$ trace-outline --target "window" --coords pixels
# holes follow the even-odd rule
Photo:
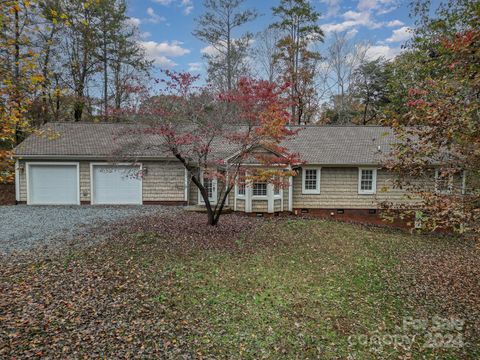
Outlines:
[[[274,184],[273,187],[273,192],[274,196],[279,196],[280,194],[280,188],[278,184]]]
[[[320,194],[320,169],[316,168],[303,168],[302,173],[303,173],[302,192],[304,194]]]
[[[255,196],[267,196],[267,183],[255,183],[253,184],[252,195]]]
[[[238,177],[237,186],[237,196],[239,196],[241,197],[246,195],[246,189],[245,178],[246,174],[244,173],[240,173]]]
[[[204,179],[204,186],[207,192],[208,196],[209,199],[213,197],[214,189],[214,181],[211,179]]]
[[[273,185],[272,183],[273,189],[273,195],[276,196],[280,196],[281,193],[280,188],[280,181],[278,176],[275,176],[273,179]]]
[[[359,174],[358,193],[361,194],[375,194],[376,192],[376,184],[377,170],[373,168],[359,168]]]
[[[240,196],[245,196],[246,192],[246,190],[245,183],[239,183],[237,189],[237,195]]]
[[[440,169],[436,169],[435,172],[435,189],[437,193],[444,194],[449,194],[452,192],[453,186],[453,175],[451,174],[445,173]]]

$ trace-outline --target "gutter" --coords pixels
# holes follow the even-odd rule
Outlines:
[[[173,157],[156,157],[154,156],[144,157],[127,156],[123,157],[109,156],[100,155],[102,156],[92,155],[13,155],[13,158],[20,160],[57,160],[124,160],[151,160],[174,161],[179,161]]]

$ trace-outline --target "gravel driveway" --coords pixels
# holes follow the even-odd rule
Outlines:
[[[64,244],[75,237],[104,222],[114,222],[136,216],[146,215],[178,211],[179,207],[153,206],[54,206],[31,206],[20,205],[16,206],[0,206],[0,254],[6,254],[17,251],[30,250],[39,246]]]

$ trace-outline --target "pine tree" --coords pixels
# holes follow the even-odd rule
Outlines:
[[[238,79],[248,73],[248,67],[246,63],[250,42],[252,38],[252,34],[248,32],[243,33],[236,37],[234,32],[242,26],[256,19],[258,15],[255,10],[248,9],[243,11],[238,8],[246,1],[244,0],[204,0],[205,13],[197,19],[197,28],[193,33],[197,38],[206,43],[211,47],[212,51],[204,55],[208,62],[208,73],[210,82],[222,90],[227,90],[231,91],[235,86]]]
[[[299,123],[311,121],[312,113],[312,107],[315,107],[315,93],[314,80],[315,64],[321,57],[319,53],[309,49],[309,45],[323,40],[323,33],[318,23],[320,17],[320,13],[316,12],[309,1],[305,0],[281,0],[279,6],[273,8],[273,14],[281,19],[277,22],[273,23],[270,27],[278,29],[284,33],[277,45],[280,51],[276,56],[276,60],[281,66],[284,79],[291,84],[291,96],[294,103],[291,108],[291,123]]]

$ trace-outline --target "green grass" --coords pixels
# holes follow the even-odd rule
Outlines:
[[[405,309],[397,291],[395,270],[406,241],[410,244],[414,241],[410,235],[392,232],[372,231],[349,225],[317,221],[290,220],[286,222],[266,224],[262,236],[286,236],[291,240],[273,248],[269,246],[247,254],[227,254],[220,252],[201,252],[187,259],[176,259],[170,269],[171,279],[168,289],[163,288],[159,296],[172,314],[166,314],[180,321],[179,316],[195,323],[195,334],[188,334],[190,344],[195,344],[195,353],[219,357],[258,358],[346,358],[351,354],[357,359],[364,359],[406,356],[410,351],[389,346],[379,347],[358,344],[353,340],[363,335],[395,335],[404,316],[418,316]],[[416,344],[417,356],[437,356],[440,354],[423,350]]]
[[[3,310],[11,316],[4,329],[19,327],[18,334],[9,338],[11,349],[3,354],[26,355],[34,343],[35,354],[61,354],[67,358],[75,348],[75,356],[89,355],[94,348],[97,354],[131,357],[140,349],[145,352],[144,357],[258,359],[301,358],[318,359],[445,359],[478,358],[478,316],[472,315],[474,337],[467,339],[470,343],[459,349],[425,349],[426,332],[399,329],[404,318],[427,319],[448,314],[466,317],[478,310],[478,303],[461,307],[438,307],[448,301],[429,288],[428,279],[417,278],[418,270],[404,264],[413,254],[456,253],[462,240],[420,237],[404,233],[317,220],[277,220],[258,221],[257,231],[240,233],[220,241],[208,249],[195,245],[195,239],[180,240],[152,230],[129,232],[121,238],[84,250],[71,251],[56,259],[3,270],[10,279],[5,294],[14,300]],[[378,336],[408,336],[418,334],[411,348],[378,344]],[[31,306],[38,322],[22,323],[19,319]],[[476,291],[470,279],[462,279],[469,292]],[[47,299],[42,308],[35,305],[40,299]],[[466,247],[462,252],[471,256],[472,250]],[[459,266],[463,258],[452,256]],[[419,297],[412,289],[424,290]],[[31,328],[41,329],[33,334]]]

